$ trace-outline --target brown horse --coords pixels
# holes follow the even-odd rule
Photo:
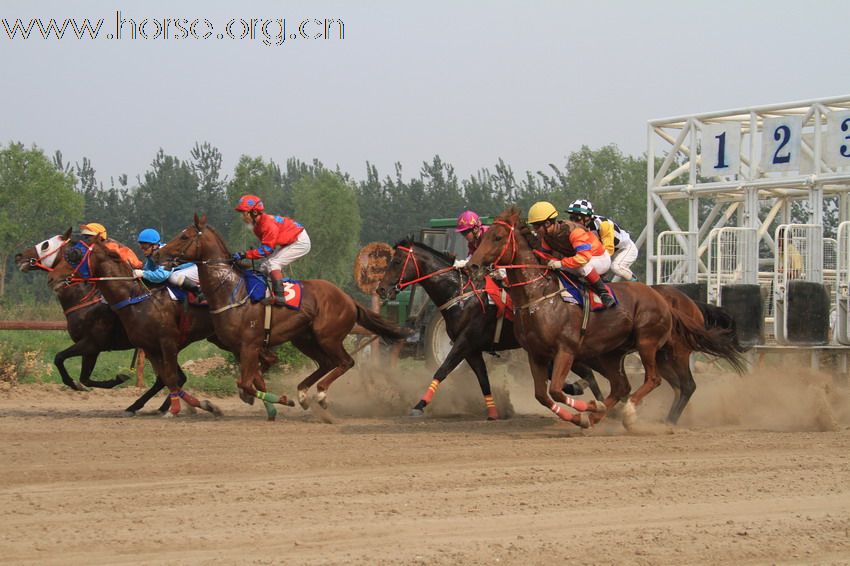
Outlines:
[[[48,284],[55,292],[66,317],[68,333],[75,344],[55,354],[54,363],[64,384],[77,391],[86,391],[89,387],[112,388],[128,380],[129,376],[120,374],[111,380],[99,381],[90,378],[99,355],[102,351],[127,350],[133,348],[117,317],[101,299],[100,293],[90,284],[83,282],[67,285],[63,280],[74,270],[64,261],[63,252],[71,233],[70,227],[65,234],[55,236],[28,248],[15,255],[14,262],[23,273],[39,269],[49,273]],[[78,356],[82,357],[79,383],[71,377],[64,365],[66,359]]]
[[[669,305],[657,292],[640,283],[622,283],[615,285],[619,303],[617,307],[594,313],[589,316],[586,334],[582,331],[583,311],[575,305],[562,302],[559,297],[559,283],[546,267],[541,265],[528,241],[530,230],[521,222],[518,209],[511,207],[500,215],[486,234],[468,264],[474,272],[482,266],[508,267],[508,288],[515,305],[515,326],[518,339],[527,351],[534,383],[536,400],[563,419],[585,427],[586,420],[561,408],[555,401],[582,409],[562,392],[565,377],[577,357],[596,361],[592,366],[604,368],[601,372],[611,381],[611,393],[604,403],[609,409],[627,395],[630,388],[622,368],[622,355],[636,349],[645,370],[645,383],[631,396],[626,409],[626,415],[659,383],[656,364],[656,353],[670,340],[673,318]],[[548,360],[555,360],[550,383],[547,369]],[[526,235],[517,234],[522,229]]]
[[[264,383],[260,369],[260,361],[270,347],[289,342],[314,361],[319,367],[298,384],[298,401],[305,410],[309,404],[307,392],[312,385],[317,383],[317,400],[324,408],[327,403],[327,390],[332,383],[354,365],[354,361],[345,349],[343,341],[357,323],[382,337],[394,340],[404,338],[408,333],[366,309],[332,283],[322,280],[303,280],[303,298],[299,311],[277,306],[270,309],[270,322],[268,335],[264,328],[266,309],[264,304],[249,302],[243,276],[232,264],[231,256],[223,240],[213,228],[206,223],[206,218],[195,215],[194,224],[189,226],[157,252],[159,260],[195,261],[198,265],[200,282],[209,303],[217,336],[240,360],[241,373],[238,384],[245,400],[256,397],[271,403],[282,402],[278,396],[258,391],[255,385]]]
[[[203,409],[220,417],[221,411],[208,400],[199,401],[183,390],[179,382],[178,353],[188,344],[205,338],[215,341],[214,331],[208,309],[200,307],[190,307],[188,312],[184,310],[182,304],[171,299],[165,287],[159,287],[153,290],[147,288],[142,281],[133,277],[131,267],[121,259],[117,253],[109,249],[98,239],[85,254],[75,247],[66,252],[70,264],[89,263],[91,276],[110,308],[116,313],[133,345],[144,350],[158,378],[169,390],[170,410],[165,416],[175,416],[180,412],[180,398],[192,406]]]

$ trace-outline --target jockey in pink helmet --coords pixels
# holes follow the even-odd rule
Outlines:
[[[458,216],[456,224],[456,232],[461,233],[466,240],[468,245],[468,258],[456,260],[454,266],[457,268],[464,268],[472,254],[477,248],[482,238],[488,227],[483,225],[478,214],[471,210],[465,210]]]

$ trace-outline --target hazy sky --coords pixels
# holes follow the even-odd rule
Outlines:
[[[415,176],[422,162],[438,154],[464,177],[503,158],[519,173],[564,163],[569,152],[615,142],[626,154],[644,153],[648,119],[850,94],[850,1],[831,1],[528,1],[200,2],[50,2],[2,0],[0,14],[11,26],[16,18],[104,18],[99,40],[77,40],[69,30],[62,41],[42,39],[35,30],[29,40],[9,40],[0,21],[0,60],[4,79],[0,94],[0,142],[19,141],[40,146],[50,154],[59,148],[71,163],[89,156],[105,185],[110,175],[144,173],[158,148],[186,159],[195,141],[209,141],[223,152],[225,173],[230,174],[241,153],[283,161],[291,156],[335,166],[363,179],[367,160],[377,165],[382,176],[391,173],[395,161],[403,163],[406,177]],[[288,39],[281,45],[264,46],[261,28],[256,39],[216,39],[232,18],[238,21],[229,30],[242,34],[240,19],[286,19],[287,34],[297,33],[300,21],[331,18],[344,20],[345,39]],[[114,32],[117,9],[125,19],[199,19],[198,36],[208,31],[204,18],[214,26],[211,39],[129,39],[126,25],[121,40],[104,38]],[[271,37],[280,30],[276,20],[265,27]],[[304,31],[311,35],[321,28],[310,22]],[[151,37],[158,29],[150,22],[145,31]]]

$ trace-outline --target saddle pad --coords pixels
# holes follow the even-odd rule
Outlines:
[[[198,301],[198,298],[196,294],[181,288],[167,284],[166,287],[172,300],[179,301],[185,301],[189,304],[199,306],[207,307],[208,305],[207,301]]]
[[[303,291],[303,284],[301,281],[285,278],[283,281],[283,286],[285,302],[284,306],[294,310],[299,310],[301,306]]]
[[[497,307],[497,317],[505,316],[510,321],[514,320],[513,304],[510,296],[507,292],[498,286],[490,276],[485,278],[485,289],[488,295],[489,301]],[[501,298],[504,292],[504,300]]]
[[[559,271],[559,280],[563,288],[568,293],[567,297],[562,295],[565,302],[571,302],[577,304],[581,307],[584,307],[583,291],[586,287],[589,294],[591,311],[605,310],[605,308],[598,295],[589,288],[582,285],[580,286],[571,279],[563,272]],[[606,284],[605,286],[618,304],[617,298],[610,286]]]

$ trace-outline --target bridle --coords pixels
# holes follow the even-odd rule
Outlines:
[[[29,258],[28,262],[30,267],[41,269],[45,271],[50,272],[54,270],[53,266],[57,255],[64,247],[68,240],[63,238],[63,243],[50,252],[42,255],[38,245],[34,246],[36,251],[37,257],[33,258]],[[49,259],[50,259],[49,265],[44,262]]]
[[[504,281],[503,285],[507,288],[522,286],[530,284],[543,279],[547,279],[551,270],[548,265],[534,264],[514,264],[518,248],[516,230],[516,225],[497,219],[493,224],[505,227],[508,231],[508,235],[504,245],[499,254],[490,266],[490,270],[499,269],[542,269],[543,271],[540,275],[526,281],[521,281],[514,284]],[[509,263],[503,264],[500,263],[505,256],[510,251]],[[542,256],[538,251],[534,250],[534,254]]]
[[[405,259],[399,274],[399,279],[392,289],[397,293],[407,287],[454,270],[454,266],[448,266],[424,275],[423,276],[412,243],[409,247],[401,245],[396,246],[397,249],[406,253]],[[481,304],[482,308],[486,308],[480,295],[485,290],[476,289],[475,284],[470,276],[465,285],[462,278],[459,279],[459,284],[458,295],[452,298],[444,304],[439,306],[437,310],[444,310],[466,298],[472,295],[476,296]],[[416,278],[406,281],[404,280],[404,276],[411,261],[416,271]],[[463,292],[467,287],[471,287],[471,291]]]

